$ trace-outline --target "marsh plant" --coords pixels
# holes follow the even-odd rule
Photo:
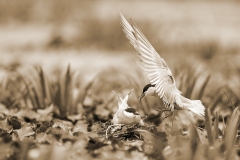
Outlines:
[[[92,159],[103,159],[107,157],[103,152],[116,158],[121,157],[136,159],[143,157],[149,159],[237,159],[239,151],[239,139],[238,135],[239,129],[239,109],[235,102],[230,88],[225,86],[215,89],[212,93],[211,78],[210,74],[202,74],[206,77],[199,76],[198,71],[181,68],[184,72],[175,72],[179,85],[185,96],[202,99],[207,107],[206,110],[205,118],[197,121],[198,117],[193,117],[188,113],[177,111],[173,120],[173,127],[170,122],[172,118],[168,118],[162,121],[159,114],[156,111],[148,109],[153,102],[157,105],[163,105],[155,99],[145,99],[139,107],[138,97],[140,96],[142,86],[146,83],[137,69],[136,72],[142,80],[136,82],[136,78],[126,73],[115,70],[104,71],[96,75],[93,80],[86,83],[82,83],[80,74],[72,71],[70,65],[61,71],[54,74],[45,72],[40,66],[31,70],[31,74],[23,73],[19,74],[17,79],[1,83],[1,94],[3,94],[1,101],[1,145],[8,154],[1,154],[1,159],[15,158],[30,159],[43,159],[50,156],[52,159],[61,158],[66,159],[70,158],[77,159],[81,157]],[[111,120],[117,108],[117,99],[112,90],[116,90],[122,96],[132,89],[134,89],[133,94],[129,99],[129,104],[138,110],[147,126],[130,125],[126,125],[117,130],[108,134],[108,139],[105,138],[106,130],[111,124]],[[8,99],[13,99],[8,92],[8,83],[12,83],[22,89],[13,91],[16,96],[13,107],[7,103]],[[64,155],[60,154],[56,154],[54,150],[61,150]],[[229,114],[222,114],[225,109],[230,110]],[[18,110],[14,110],[14,105]],[[61,146],[57,145],[61,142]],[[107,75],[114,75],[114,77]]]

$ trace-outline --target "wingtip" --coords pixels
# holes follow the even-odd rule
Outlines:
[[[132,17],[131,19],[130,17],[130,21],[133,23]]]
[[[132,92],[134,89],[135,88],[131,89],[129,93],[128,92],[128,96],[130,96]]]
[[[136,27],[137,26],[131,18],[130,17],[131,25],[133,28],[135,27],[135,29],[139,27]]]
[[[118,13],[118,17],[122,20],[126,19],[125,18],[121,12],[119,10]]]
[[[112,89],[113,94],[114,92],[120,100],[123,101],[123,99],[113,90]]]
[[[123,14],[119,11],[117,11],[119,15],[121,15]]]

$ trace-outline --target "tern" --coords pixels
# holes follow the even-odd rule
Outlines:
[[[171,113],[169,116],[173,113],[174,109],[181,110],[189,110],[197,114],[197,115],[204,116],[205,112],[205,108],[200,100],[191,100],[181,95],[181,91],[177,89],[175,80],[169,68],[164,60],[156,51],[134,22],[133,23],[132,19],[130,24],[119,11],[119,16],[123,30],[126,36],[137,51],[138,55],[142,68],[146,74],[150,81],[150,84],[148,84],[143,88],[143,92],[139,99],[141,101],[142,98],[146,96],[152,96],[159,97],[163,102],[166,108],[167,109],[163,111],[170,111]]]

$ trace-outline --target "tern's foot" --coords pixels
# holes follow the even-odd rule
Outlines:
[[[171,110],[167,109],[157,108],[159,109],[154,109],[157,111],[161,113],[164,112],[169,111],[167,112],[171,112]]]

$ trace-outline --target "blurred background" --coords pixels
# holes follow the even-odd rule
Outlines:
[[[240,5],[239,1],[82,1],[74,0],[70,1],[60,0],[44,0],[40,1],[24,0],[19,1],[15,0],[10,1],[4,0],[0,0],[0,78],[17,71],[24,70],[25,74],[32,74],[25,69],[34,66],[41,66],[46,73],[53,74],[60,71],[65,68],[70,64],[72,70],[78,72],[82,80],[87,82],[93,80],[99,74],[109,78],[107,82],[110,82],[116,86],[130,81],[125,78],[120,78],[119,73],[127,74],[137,81],[139,86],[138,95],[141,95],[141,89],[148,81],[145,75],[141,70],[137,59],[136,52],[127,39],[122,31],[118,15],[118,11],[122,13],[127,19],[132,19],[138,26],[152,44],[159,54],[164,58],[177,80],[178,87],[184,86],[181,80],[181,73],[185,70],[191,70],[192,74],[200,76],[199,81],[201,81],[201,76],[211,75],[210,84],[207,88],[209,93],[217,87],[227,85],[234,90],[235,94],[239,97],[240,51]],[[129,84],[128,89],[134,84]],[[188,79],[183,83],[189,83]]]
[[[240,5],[238,1],[129,1],[82,1],[74,0],[70,1],[60,0],[46,0],[40,1],[24,0],[20,1],[14,0],[10,2],[5,0],[0,0],[0,51],[1,55],[0,66],[17,65],[17,64],[26,66],[30,64],[41,65],[44,67],[65,66],[70,63],[75,68],[81,69],[90,74],[103,69],[112,65],[124,69],[132,65],[127,60],[136,60],[135,51],[126,38],[119,23],[118,12],[119,10],[127,19],[131,19],[136,23],[152,44],[170,66],[180,61],[179,58],[184,60],[193,57],[204,63],[213,70],[229,75],[232,68],[239,69],[240,25]]]

